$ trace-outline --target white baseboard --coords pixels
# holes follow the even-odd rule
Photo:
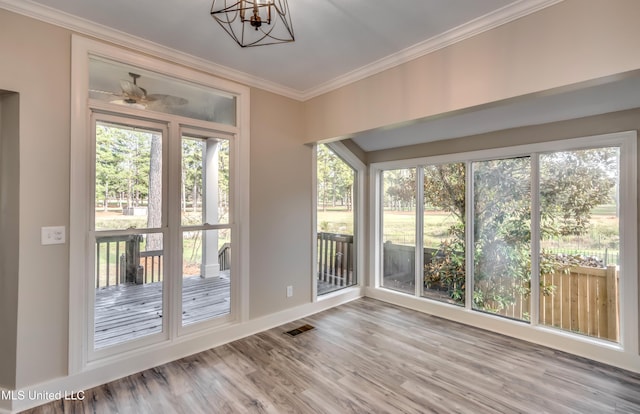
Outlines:
[[[0,398],[0,414],[10,414],[12,409],[12,399]],[[5,392],[9,391],[5,389],[0,387],[0,392],[4,391]]]
[[[92,388],[175,360],[207,350],[317,313],[354,300],[363,296],[363,290],[359,288],[351,288],[322,300],[306,304],[245,322],[236,324],[228,325],[201,335],[194,335],[155,347],[151,353],[148,349],[139,352],[130,354],[126,357],[110,364],[97,367],[68,376],[55,379],[22,390],[25,394],[36,393],[47,395],[53,395],[60,393],[68,395]],[[13,405],[5,409],[2,404],[7,401],[0,401],[0,414],[14,412],[25,410],[50,402],[50,399],[25,399],[13,401]]]

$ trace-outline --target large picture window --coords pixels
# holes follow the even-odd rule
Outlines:
[[[543,145],[531,145],[447,156],[373,165],[378,201],[379,224],[375,225],[377,236],[378,286],[414,297],[462,307],[474,312],[559,330],[572,336],[596,338],[603,342],[632,347],[637,327],[628,320],[638,320],[632,305],[637,298],[635,274],[624,270],[636,268],[637,251],[635,185],[635,135],[630,132],[601,137],[580,138]],[[630,293],[621,286],[631,286]]]

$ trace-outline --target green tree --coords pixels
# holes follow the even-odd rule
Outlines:
[[[126,199],[129,207],[140,205],[148,202],[151,147],[151,133],[140,131],[131,130],[125,127],[105,124],[98,124],[96,131],[96,200],[103,200],[103,207],[107,206],[109,199],[117,197],[121,200]]]
[[[474,181],[476,196],[474,206],[474,252],[475,280],[474,303],[478,309],[498,311],[514,302],[513,291],[501,281],[511,278],[523,294],[530,295],[530,277],[531,265],[530,242],[531,236],[530,159],[526,157],[475,163]],[[541,212],[540,225],[542,238],[547,238],[562,235],[581,235],[588,232],[593,208],[610,201],[616,182],[617,148],[595,149],[544,154],[540,156],[540,200]],[[464,294],[460,288],[464,283],[465,170],[464,164],[448,164],[425,169],[425,203],[447,211],[458,217],[459,223],[451,228],[450,237],[441,244],[440,251],[425,267],[425,285],[430,286],[438,282],[456,301],[464,301]],[[566,270],[567,262],[543,252],[540,257],[540,274],[548,274],[558,270]],[[543,294],[551,292],[554,286],[542,286]]]
[[[355,172],[349,165],[324,144],[320,144],[317,148],[317,163],[318,201],[322,206],[324,212],[329,204],[333,207],[339,206],[345,206],[348,210],[352,210],[353,198],[353,188],[355,177]]]
[[[424,277],[425,288],[447,292],[451,299],[458,303],[464,303],[464,296],[466,282],[465,273],[465,215],[466,211],[465,192],[466,167],[464,163],[453,163],[424,167],[424,204],[435,209],[443,210],[453,215],[457,221],[449,229],[449,237],[441,242],[438,254],[432,257],[432,261],[425,262]]]
[[[415,168],[406,169],[388,170],[384,172],[384,182],[385,192],[387,196],[385,208],[393,210],[402,210],[412,208],[415,204],[415,192],[416,172]]]
[[[113,141],[117,141],[120,137],[112,133],[112,128],[107,128],[101,124],[96,129],[96,183],[95,188],[96,194],[95,196],[96,202],[101,199],[103,203],[103,210],[106,212],[108,208],[109,199],[117,196],[120,190],[120,186],[123,176],[123,172],[120,166],[122,159],[119,153],[112,149],[118,145]]]
[[[196,211],[198,200],[201,199],[202,189],[203,157],[206,143],[200,139],[194,139],[184,138],[182,142],[182,211],[186,213],[188,204],[191,204],[193,211]]]
[[[229,208],[229,184],[230,180],[229,157],[229,149],[230,151],[229,141],[224,140],[219,142],[218,165],[219,170],[218,173],[218,200],[220,216],[218,221],[222,221],[223,217],[228,216]]]
[[[160,228],[162,224],[162,136],[159,134],[153,134],[151,137],[149,167],[148,193],[147,228]],[[163,250],[163,241],[161,233],[147,234],[146,245],[147,250]]]

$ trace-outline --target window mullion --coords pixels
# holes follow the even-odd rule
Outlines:
[[[474,214],[472,206],[474,205],[473,188],[473,166],[471,161],[467,161],[465,171],[465,222],[465,281],[465,308],[471,311],[473,302],[474,260],[475,249],[474,244],[475,242],[473,232],[474,226]]]
[[[170,338],[176,338],[181,320],[182,307],[181,300],[182,281],[181,272],[181,262],[180,258],[182,253],[180,224],[181,220],[180,198],[181,182],[181,129],[176,121],[172,121],[169,128],[167,147],[168,182],[167,189],[167,224],[168,240],[166,253],[168,276],[165,280],[166,302],[169,307],[168,312],[171,316],[169,323]]]
[[[416,242],[415,267],[415,295],[420,297],[423,293],[424,263],[424,239],[423,235],[424,229],[424,167],[420,166],[416,166],[416,221],[415,238]]]
[[[383,176],[384,172],[380,169],[371,174],[374,178],[374,188],[373,192],[375,197],[375,215],[374,219],[375,223],[375,234],[377,238],[375,241],[375,247],[377,252],[376,261],[375,282],[374,287],[379,288],[383,286],[384,260],[383,261],[384,252],[383,243],[384,239],[383,235],[384,227],[384,188],[383,184],[384,180]]]
[[[531,253],[530,298],[530,324],[537,325],[539,321],[540,289],[540,233],[540,193],[539,189],[540,177],[540,169],[539,154],[535,153],[531,155],[531,206]]]

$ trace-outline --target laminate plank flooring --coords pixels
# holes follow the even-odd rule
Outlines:
[[[324,413],[331,414],[356,413],[640,413],[640,375],[504,336],[370,299],[364,298],[246,338],[88,390],[84,401],[58,401],[30,410],[28,414],[77,413]],[[294,337],[283,333],[304,324],[311,324],[316,328]]]

